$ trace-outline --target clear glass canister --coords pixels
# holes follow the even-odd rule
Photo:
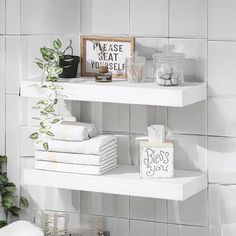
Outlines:
[[[154,72],[154,77],[157,83],[162,86],[177,86],[181,84],[184,80],[183,65],[183,63],[185,56],[183,53],[178,53],[173,51],[174,47],[174,45],[165,45],[162,52],[157,53],[153,54]]]
[[[126,58],[126,77],[129,82],[134,83],[141,83],[144,79],[144,73],[145,61],[145,57],[139,56],[133,56],[135,57]]]

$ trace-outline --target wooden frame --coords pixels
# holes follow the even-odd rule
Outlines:
[[[134,55],[135,49],[135,38],[133,37],[121,37],[101,36],[90,36],[84,35],[86,36],[81,36],[80,38],[81,66],[81,74],[82,76],[91,77],[95,76],[95,72],[87,71],[87,62],[88,64],[87,57],[87,41],[102,41],[113,42],[122,43],[122,42],[126,43],[130,43],[130,55],[127,55],[127,57],[131,57]],[[125,72],[126,71],[122,70],[122,73],[118,73],[115,69],[113,74],[113,78],[125,78]],[[121,60],[124,60],[124,58],[121,58]],[[123,65],[122,69],[124,66],[124,64],[121,65]],[[111,64],[114,62],[110,62]],[[125,53],[126,52],[122,53],[125,54]],[[94,62],[96,61],[97,63],[96,59]],[[106,62],[109,63],[109,61]]]

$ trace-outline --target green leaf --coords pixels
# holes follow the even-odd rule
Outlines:
[[[39,104],[47,105],[48,103],[48,101],[46,100],[41,100],[37,103],[35,104],[37,105],[41,105]]]
[[[40,111],[40,114],[45,116],[46,114],[47,116],[47,112],[43,111]]]
[[[50,61],[50,57],[46,55],[42,55],[43,59],[46,61]]]
[[[54,124],[58,123],[60,120],[61,119],[56,119],[58,118],[55,119],[50,123]]]
[[[20,199],[20,205],[25,208],[28,208],[29,206],[29,202],[26,198],[22,197]]]
[[[49,113],[54,112],[55,111],[53,107],[50,105],[48,106],[47,106],[44,110]]]
[[[56,77],[47,76],[46,79],[47,82],[57,82],[58,80],[58,78]],[[49,87],[50,89],[50,86]]]
[[[43,122],[40,122],[40,126],[43,128],[45,128],[45,126]]]
[[[41,49],[40,47],[40,51],[43,57],[44,56],[50,57],[53,52],[50,48],[45,47],[42,47]]]
[[[0,220],[0,228],[2,228],[6,226],[7,224],[7,222],[3,220]]]
[[[44,141],[43,140],[40,140],[36,141],[36,144],[40,144]]]
[[[9,211],[13,216],[18,217],[19,217],[19,214],[21,210],[19,207],[13,206],[11,207],[10,207]]]
[[[37,120],[42,120],[38,117],[32,117],[32,119]]]
[[[48,51],[46,47],[42,47],[41,49],[40,47],[40,51],[42,55],[48,55]]]
[[[44,134],[48,131],[44,128],[40,128],[39,131],[40,133]]]
[[[43,63],[39,62],[35,62],[42,70],[43,68]]]
[[[55,85],[51,85],[48,87],[52,90],[56,90],[56,86]]]
[[[34,140],[37,139],[38,139],[38,132],[35,132],[31,134],[30,137],[30,138]]]
[[[0,163],[3,163],[7,162],[7,156],[0,156]]]
[[[43,60],[38,58],[35,58],[35,60],[36,60],[43,63]]]
[[[47,142],[44,142],[43,145],[44,148],[47,152],[49,149],[49,147]]]
[[[2,201],[2,203],[3,207],[8,209],[13,206],[13,202],[6,201]]]
[[[41,106],[34,106],[31,108],[37,110],[41,109]]]
[[[51,131],[47,131],[46,134],[51,137],[55,136]]]
[[[5,208],[9,209],[12,205],[13,207],[13,202],[14,198],[12,194],[13,193],[6,192],[8,193],[4,193],[2,196],[2,204]]]
[[[62,44],[60,40],[58,39],[57,39],[53,41],[53,47],[57,50],[61,48]]]
[[[4,188],[5,191],[8,192],[14,193],[16,190],[16,185],[13,183],[8,183]]]
[[[0,182],[1,184],[5,184],[9,181],[8,180],[7,176],[3,175],[0,175]]]
[[[61,74],[63,72],[63,68],[58,67],[56,68],[55,69],[55,73],[57,74]]]

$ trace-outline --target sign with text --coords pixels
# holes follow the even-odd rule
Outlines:
[[[160,144],[148,142],[141,142],[140,147],[140,169],[141,177],[146,178],[168,178],[173,177],[174,171],[174,163],[173,156],[174,158],[173,144],[171,143],[160,143]]]
[[[95,76],[95,74],[98,70],[100,66],[108,66],[108,70],[112,72],[113,77],[121,78],[125,78],[125,58],[133,56],[134,52],[134,37],[116,37],[94,36],[81,36],[81,56],[82,60],[81,67],[81,72],[82,76]]]

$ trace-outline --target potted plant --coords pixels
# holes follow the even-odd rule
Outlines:
[[[6,169],[7,157],[5,156],[1,156],[0,154],[0,196],[1,200],[0,201],[2,208],[2,210],[0,207],[0,211],[3,210],[4,219],[0,219],[0,228],[4,227],[5,226],[9,223],[9,216],[18,217],[21,210],[21,207],[28,207],[29,204],[27,199],[22,197],[20,198],[20,208],[14,204],[15,199],[16,185],[13,183],[8,181],[7,174],[5,170]]]
[[[42,59],[36,58],[36,64],[43,70],[41,82],[41,89],[45,90],[49,95],[45,98],[38,101],[32,108],[39,110],[40,116],[32,118],[39,121],[39,126],[38,130],[30,135],[30,138],[36,141],[36,144],[41,144],[46,151],[49,149],[47,138],[53,137],[55,135],[50,131],[52,126],[52,125],[60,121],[56,113],[56,108],[58,101],[58,91],[63,89],[57,82],[60,76],[64,75],[63,72],[67,70],[66,75],[70,74],[73,68],[74,69],[73,73],[76,73],[74,66],[69,66],[62,66],[62,60],[65,64],[65,59],[70,57],[65,55],[64,55],[68,49],[72,49],[72,43],[71,39],[69,45],[63,52],[61,49],[62,45],[61,40],[57,39],[53,41],[53,48],[45,47],[40,48]],[[74,65],[75,61],[74,60],[70,62]],[[67,60],[66,63],[69,63]],[[71,56],[72,58],[75,56]]]
[[[80,61],[80,57],[78,56],[73,55],[73,52],[72,41],[70,38],[69,42],[69,46],[64,50],[62,54],[63,54],[60,58],[60,67],[63,68],[63,72],[58,76],[61,78],[75,78],[77,74],[78,66],[78,65]],[[69,50],[71,50],[71,54],[67,54],[65,53]]]

